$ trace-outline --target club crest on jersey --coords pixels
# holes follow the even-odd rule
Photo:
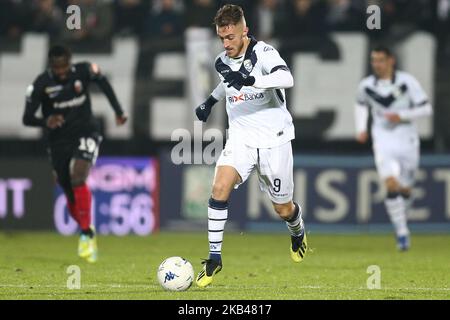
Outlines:
[[[392,93],[395,98],[396,98],[400,97],[402,93],[400,89],[401,88],[395,87],[395,89],[393,89]]]
[[[83,88],[82,82],[80,80],[76,80],[74,83],[74,88],[76,93],[78,94],[82,92]]]
[[[253,67],[253,65],[250,59],[245,59],[247,60],[244,60],[243,64],[245,69],[250,73],[252,71]]]

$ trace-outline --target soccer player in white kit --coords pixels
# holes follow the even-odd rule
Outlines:
[[[369,113],[369,108],[372,116],[372,131],[373,149],[377,171],[380,177],[384,181],[387,191],[385,206],[396,233],[397,246],[400,251],[408,250],[410,246],[410,232],[407,225],[407,214],[412,202],[412,197],[411,193],[419,163],[420,149],[420,141],[414,121],[418,118],[431,115],[433,110],[426,94],[417,80],[411,75],[405,72],[395,70],[395,58],[388,48],[379,46],[371,51],[371,64],[374,74],[362,80],[358,88],[357,101],[355,108],[357,142],[364,143],[368,140],[367,126]]]
[[[261,189],[267,193],[273,204],[274,209],[286,223],[291,236],[290,255],[295,262],[302,262],[307,248],[305,230],[300,206],[293,201],[293,160],[291,142],[295,137],[294,127],[291,116],[287,109],[284,89],[293,87],[293,78],[285,62],[273,47],[248,35],[248,30],[242,8],[238,6],[228,4],[219,9],[214,20],[217,33],[225,49],[216,59],[215,68],[221,81],[206,101],[195,110],[199,120],[206,121],[214,104],[222,98],[226,98],[226,109],[229,121],[228,140],[217,162],[211,197],[208,206],[208,224],[209,258],[205,260],[202,271],[198,274],[196,282],[199,287],[206,287],[211,283],[215,274],[222,270],[222,258],[221,254],[224,228],[228,215],[228,201],[231,191],[246,181],[252,171],[256,169],[260,182]]]

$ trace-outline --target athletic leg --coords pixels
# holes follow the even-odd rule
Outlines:
[[[239,184],[241,180],[239,174],[235,168],[231,166],[218,166],[216,169],[216,173],[213,184],[212,194],[208,204],[208,230],[209,252],[209,259],[205,260],[203,269],[199,273],[196,281],[198,286],[205,287],[212,283],[213,278],[215,274],[221,271],[222,267],[222,258],[221,254],[222,250],[223,236],[225,226],[228,216],[228,200],[231,192],[236,184]]]

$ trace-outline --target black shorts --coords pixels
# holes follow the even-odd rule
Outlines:
[[[70,174],[70,163],[72,159],[80,159],[85,160],[94,164],[97,158],[100,144],[102,140],[101,135],[97,132],[90,132],[80,136],[76,139],[62,139],[51,143],[47,151],[53,168],[57,175],[58,182],[64,190],[66,194],[72,197],[72,192]]]

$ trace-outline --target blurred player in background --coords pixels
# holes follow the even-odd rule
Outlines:
[[[295,137],[294,127],[291,116],[287,109],[284,89],[293,87],[293,78],[285,62],[273,47],[248,35],[248,30],[242,8],[235,5],[225,5],[218,11],[214,20],[217,33],[225,49],[216,59],[215,68],[221,81],[205,102],[196,108],[196,113],[199,120],[206,121],[214,104],[221,99],[226,98],[226,108],[229,120],[229,135],[225,148],[217,162],[213,187],[208,209],[208,236],[210,252],[196,281],[201,288],[211,284],[214,275],[222,269],[222,258],[221,253],[224,228],[228,215],[228,202],[231,191],[246,181],[253,169],[257,170],[261,189],[267,193],[273,204],[274,209],[286,223],[291,235],[290,255],[293,260],[298,263],[303,260],[307,247],[305,231],[300,206],[293,201],[293,160],[291,142]]]
[[[24,125],[45,128],[48,142],[48,150],[53,169],[58,181],[65,193],[70,214],[78,224],[81,230],[78,249],[79,256],[90,262],[95,262],[97,258],[97,246],[94,228],[91,224],[91,193],[86,182],[91,167],[95,162],[98,152],[99,145],[102,139],[99,131],[99,127],[92,113],[89,91],[89,84],[95,81],[107,97],[116,115],[116,125],[123,125],[127,119],[108,80],[103,76],[97,65],[86,62],[71,64],[71,52],[65,46],[54,46],[49,50],[48,57],[50,67],[36,78],[32,85],[28,86],[26,94],[26,103],[23,121]],[[41,107],[43,118],[36,117],[36,111]]]
[[[420,149],[420,142],[417,130],[414,122],[417,118],[431,115],[433,110],[426,94],[417,80],[411,75],[405,72],[395,70],[395,58],[389,49],[385,47],[378,47],[371,51],[371,63],[373,74],[362,80],[359,86],[355,111],[357,141],[364,144],[368,139],[367,127],[370,108],[373,121],[371,129],[376,168],[387,189],[385,204],[387,211],[396,233],[398,250],[404,251],[410,248],[410,232],[407,225],[408,211],[412,203],[412,189],[419,163]]]

